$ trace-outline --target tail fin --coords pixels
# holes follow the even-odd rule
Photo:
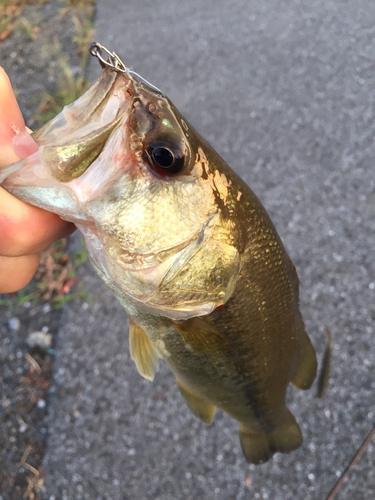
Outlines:
[[[299,427],[293,415],[287,409],[287,416],[284,424],[268,434],[263,433],[257,434],[250,431],[240,423],[240,440],[243,453],[247,461],[256,465],[261,464],[269,460],[275,452],[287,453],[298,448],[302,442],[302,435]]]

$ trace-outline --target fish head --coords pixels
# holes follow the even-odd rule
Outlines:
[[[140,309],[177,320],[209,313],[230,299],[240,268],[238,227],[228,208],[239,195],[230,178],[229,169],[221,159],[190,125],[165,95],[132,71],[118,72],[104,67],[101,79],[81,97],[33,135],[40,149],[29,157],[4,169],[2,186],[20,199],[55,213],[76,224],[84,236],[91,260],[99,274],[129,308],[134,304]]]

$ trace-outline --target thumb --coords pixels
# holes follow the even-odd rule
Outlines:
[[[0,167],[10,164],[26,157],[32,154],[38,150],[38,146],[27,131],[23,118],[14,94],[8,77],[4,70],[0,66]]]

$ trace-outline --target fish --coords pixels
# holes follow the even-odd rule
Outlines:
[[[33,155],[0,170],[0,184],[17,198],[54,213],[75,224],[82,234],[94,269],[112,291],[128,314],[130,355],[141,375],[152,382],[162,359],[170,366],[180,393],[192,413],[206,424],[211,424],[217,407],[238,422],[240,443],[244,457],[249,463],[263,464],[277,452],[290,453],[302,444],[301,429],[286,404],[286,392],[290,382],[299,389],[308,390],[315,379],[317,367],[315,351],[306,332],[299,308],[299,281],[296,270],[266,210],[250,188],[190,124],[165,94],[127,67],[119,57],[98,44],[89,49],[101,61],[102,76],[89,90],[32,135],[40,148]]]

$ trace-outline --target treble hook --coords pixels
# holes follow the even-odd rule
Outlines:
[[[99,43],[94,42],[89,45],[89,51],[91,55],[98,58],[99,62],[103,68],[106,66],[111,68],[113,70],[119,72],[126,73],[126,68],[125,64],[121,59],[115,52],[111,52],[106,48]],[[109,57],[106,59],[101,55],[103,51]]]

